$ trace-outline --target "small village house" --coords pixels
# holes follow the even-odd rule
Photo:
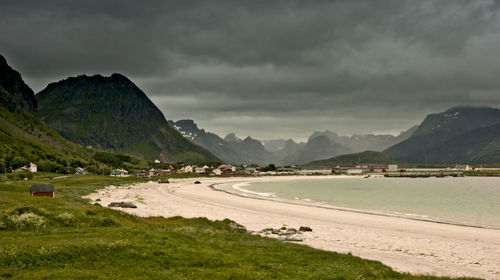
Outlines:
[[[457,170],[460,170],[469,171],[473,169],[469,166],[471,165],[465,164],[459,164],[455,166],[456,171]]]
[[[205,173],[208,171],[206,170],[210,168],[210,167],[206,165],[202,166],[204,167],[196,167],[196,168],[195,172],[198,173]]]
[[[213,174],[217,175],[221,175],[222,174],[222,170],[221,170],[218,168],[212,170]]]
[[[166,176],[171,174],[171,170],[169,169],[160,169],[162,170],[157,170],[157,175],[160,176]]]
[[[221,165],[217,168],[219,169],[223,172],[221,173],[232,173],[236,171],[236,167],[232,165]]]
[[[363,174],[363,169],[359,168],[354,168],[356,169],[347,169],[346,173],[350,175],[359,175]]]
[[[191,173],[193,172],[193,168],[197,167],[195,166],[188,165],[183,168],[184,169],[184,173]]]
[[[389,164],[387,170],[389,172],[397,172],[398,170],[398,165],[396,164]]]
[[[84,168],[78,167],[75,170],[75,175],[81,175],[79,176],[85,175],[89,174],[88,173]]]
[[[157,163],[161,163],[159,159],[156,159],[155,158],[154,163],[159,164]]]
[[[151,168],[149,171],[149,177],[154,177],[158,176],[158,174],[156,170],[157,169]]]
[[[30,186],[30,195],[33,196],[50,196],[54,198],[55,196],[55,192],[54,185],[52,184],[34,184]]]
[[[30,172],[35,173],[37,172],[37,165],[31,162],[30,163],[28,169]]]
[[[137,172],[137,176],[141,178],[149,178],[149,172],[145,171],[146,170],[142,170]]]

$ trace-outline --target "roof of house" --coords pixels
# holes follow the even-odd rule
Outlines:
[[[34,184],[30,186],[30,192],[34,193],[39,192],[54,192],[54,185],[52,184]]]

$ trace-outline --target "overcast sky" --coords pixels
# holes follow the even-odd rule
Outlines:
[[[456,105],[485,105],[500,107],[500,1],[425,1],[419,0],[367,1],[202,1],[19,1],[1,0],[0,5],[0,52],[37,93],[49,83],[80,74],[100,74],[123,73],[139,86],[164,113],[167,119],[194,119],[202,128],[222,135],[232,132],[243,138],[248,135],[261,139],[284,138],[305,139],[314,131],[327,129],[343,134],[368,133],[396,133],[420,122],[428,113],[439,112]]]

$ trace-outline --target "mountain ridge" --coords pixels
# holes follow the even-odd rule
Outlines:
[[[115,73],[108,77],[99,75],[70,77],[50,84],[35,96],[39,105],[39,114],[40,118],[64,137],[84,146],[91,146],[116,152],[127,152],[150,160],[157,159],[164,161],[184,161],[188,162],[203,161],[219,161],[216,157],[201,147],[193,144],[185,139],[169,126],[163,114],[141,89],[126,77],[120,74]]]
[[[453,143],[460,143],[460,139],[463,135],[468,133],[477,129],[488,127],[500,123],[500,109],[489,107],[457,106],[449,109],[443,112],[427,115],[411,137],[403,141],[384,150],[384,153],[401,162],[416,163],[430,163],[432,159],[437,160],[437,157],[444,148],[449,153],[460,154],[464,146],[458,145],[453,145]],[[462,158],[445,156],[454,161],[462,161],[467,158]],[[487,133],[487,130],[478,130],[477,138],[480,138],[482,133]],[[490,147],[490,151],[500,150],[500,146]],[[469,134],[468,138],[475,138]],[[440,158],[439,162],[443,162]]]

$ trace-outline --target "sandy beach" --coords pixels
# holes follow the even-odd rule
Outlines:
[[[488,279],[500,279],[500,230],[460,226],[423,221],[322,208],[306,205],[300,205],[283,202],[239,196],[216,190],[210,187],[215,184],[280,180],[296,180],[313,178],[302,177],[213,178],[185,179],[171,179],[169,184],[160,184],[152,182],[120,187],[110,186],[88,196],[92,203],[98,203],[105,207],[111,202],[126,201],[134,203],[138,208],[114,208],[139,216],[161,216],[165,217],[180,216],[188,218],[197,217],[205,217],[211,220],[231,219],[245,226],[249,231],[258,232],[266,228],[279,228],[284,225],[295,228],[302,226],[310,226],[314,231],[302,234],[303,243],[315,248],[343,253],[351,253],[362,258],[380,261],[398,271],[443,276],[470,276]],[[200,180],[202,184],[194,184],[195,180]]]

